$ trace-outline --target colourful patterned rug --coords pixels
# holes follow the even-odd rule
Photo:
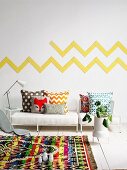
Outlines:
[[[58,170],[96,170],[97,168],[92,152],[87,136],[40,136],[24,137],[0,136],[0,169],[29,169]],[[49,151],[53,153],[53,162],[47,161],[46,162],[42,161],[42,163],[39,163],[39,160],[42,156],[44,151],[46,151],[49,155]]]

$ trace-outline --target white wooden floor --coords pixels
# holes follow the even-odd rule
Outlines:
[[[31,131],[31,135],[49,135],[56,136],[68,135],[72,136],[79,135],[88,135],[89,140],[91,144],[92,149],[98,168],[98,170],[124,170],[126,169],[127,170],[127,125],[121,125],[121,126],[120,130],[117,126],[115,127],[113,127],[113,129],[110,133],[109,139],[106,138],[100,139],[94,138],[94,143],[93,141],[92,132],[92,128],[90,127],[85,127],[84,126],[82,134],[81,132],[76,132],[75,127],[40,127],[39,132],[36,131],[36,127],[24,127]],[[1,131],[0,130],[0,135],[6,135]]]

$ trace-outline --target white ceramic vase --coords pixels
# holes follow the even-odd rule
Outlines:
[[[42,162],[42,156],[40,154],[38,161],[41,165]]]
[[[52,162],[53,162],[53,153],[50,153],[49,156],[49,161]]]
[[[43,154],[43,160],[45,163],[48,159],[48,155],[45,151]]]
[[[93,137],[99,137],[97,138],[101,137],[99,138],[104,137],[108,137],[109,136],[109,132],[108,128],[106,128],[103,124],[103,122],[104,118],[102,118],[94,117],[94,126]]]

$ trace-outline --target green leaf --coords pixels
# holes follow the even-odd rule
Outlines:
[[[107,110],[107,107],[102,105],[101,107],[101,111],[104,112],[108,111]]]
[[[97,111],[96,114],[99,119],[101,117],[100,113],[102,112]]]
[[[109,127],[108,119],[104,119],[103,121],[103,125],[107,128]]]
[[[112,114],[108,115],[108,119],[111,123],[112,121],[112,115],[110,115]]]
[[[101,102],[100,101],[96,101],[95,104],[97,106],[101,105]]]
[[[89,122],[91,118],[90,115],[86,114],[84,118],[81,120],[86,121],[88,121]]]
[[[96,111],[101,112],[102,111],[101,107],[97,107]]]
[[[91,116],[90,119],[89,118],[88,122],[89,124],[92,120]]]
[[[107,112],[107,108],[108,110],[107,106],[103,106],[105,107],[105,112]]]

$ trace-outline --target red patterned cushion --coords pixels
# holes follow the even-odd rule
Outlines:
[[[79,94],[81,102],[81,108],[80,112],[84,112],[85,113],[89,112],[89,100],[88,96],[80,94]]]

